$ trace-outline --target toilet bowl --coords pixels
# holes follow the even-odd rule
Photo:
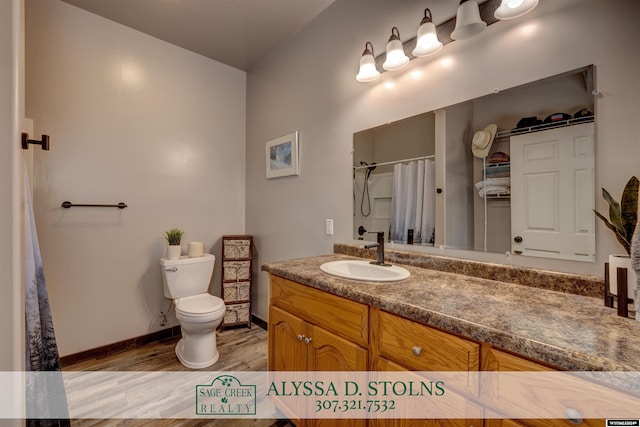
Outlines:
[[[216,330],[222,321],[226,308],[223,300],[208,293],[209,283],[214,269],[215,257],[209,253],[197,258],[182,257],[176,260],[161,259],[162,272],[165,296],[173,300],[177,319],[181,328],[182,337],[176,346],[175,352],[181,363],[188,368],[199,369],[213,365],[219,358],[216,340]]]

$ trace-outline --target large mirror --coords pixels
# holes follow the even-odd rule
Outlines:
[[[453,248],[458,249],[595,262],[594,177],[594,66],[587,66],[538,81],[363,131],[354,133],[353,195],[354,239],[375,240],[375,231],[384,231],[389,241],[402,244]]]

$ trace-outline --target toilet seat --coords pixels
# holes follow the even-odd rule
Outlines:
[[[220,298],[207,293],[182,298],[175,300],[175,304],[176,314],[186,319],[191,319],[195,321],[201,321],[213,317],[217,317],[223,314],[225,310],[225,306],[224,301]]]

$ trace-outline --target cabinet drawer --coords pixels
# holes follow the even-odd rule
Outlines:
[[[486,346],[483,350],[483,355],[482,370],[487,371],[554,371],[554,369],[538,363]]]
[[[427,326],[386,312],[380,312],[380,354],[403,365],[412,370],[423,371],[477,371],[479,367],[479,344]]]
[[[292,313],[307,321],[333,332],[366,348],[368,341],[368,306],[364,304],[353,301],[276,276],[271,275],[271,303]]]

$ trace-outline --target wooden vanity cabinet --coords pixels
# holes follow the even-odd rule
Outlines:
[[[269,371],[417,371],[452,371],[473,373],[479,371],[554,371],[558,369],[495,348],[488,344],[475,341],[360,303],[272,275],[269,327]],[[517,396],[503,393],[496,399],[483,400],[492,390],[507,389],[507,384],[495,384],[485,381],[479,384],[476,375],[470,375],[458,383],[448,381],[446,391],[451,406],[465,409],[465,419],[449,419],[323,420],[293,420],[298,427],[326,425],[331,426],[341,425],[395,427],[440,426],[463,427],[537,427],[604,426],[604,420],[586,419],[577,424],[567,419],[501,419],[502,414],[511,412],[521,413],[532,410],[530,396]],[[594,397],[594,404],[606,406],[601,397]],[[563,396],[558,396],[558,402],[563,402]]]
[[[271,276],[271,298],[269,324],[269,358],[268,363],[270,371],[368,371],[368,306],[287,280],[276,276]],[[350,420],[344,419],[313,419],[305,420],[297,419],[295,408],[287,408],[279,405],[283,412],[293,420],[298,427],[323,425],[364,427],[367,422],[363,419]]]

